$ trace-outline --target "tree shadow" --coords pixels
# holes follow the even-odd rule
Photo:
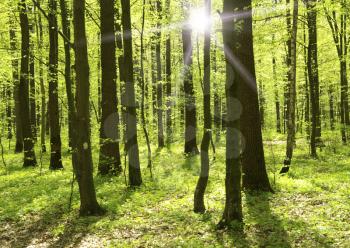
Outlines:
[[[255,223],[250,227],[254,233],[254,237],[259,247],[272,247],[289,248],[291,247],[288,234],[284,228],[281,220],[277,216],[273,214],[271,210],[269,201],[270,193],[256,192],[247,192],[246,190],[245,194],[247,209],[247,218],[251,218],[251,222]]]

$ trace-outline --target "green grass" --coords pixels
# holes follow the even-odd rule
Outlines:
[[[95,177],[98,200],[107,211],[106,216],[78,218],[79,199],[76,184],[74,189],[72,210],[68,210],[71,179],[72,175],[69,155],[65,153],[64,162],[65,170],[54,172],[48,171],[48,154],[44,155],[42,161],[43,167],[40,175],[40,167],[25,169],[21,167],[22,155],[9,154],[5,156],[8,165],[7,170],[0,168],[0,247],[78,247],[251,247],[350,247],[350,151],[349,147],[329,143],[319,154],[319,160],[309,158],[306,140],[298,139],[291,171],[285,176],[277,175],[284,157],[284,143],[279,141],[282,137],[274,136],[275,141],[266,142],[265,149],[269,175],[276,193],[270,194],[244,193],[244,226],[230,231],[217,231],[216,227],[223,210],[225,193],[224,188],[224,144],[217,145],[216,161],[211,166],[210,178],[205,200],[208,211],[203,215],[194,214],[192,210],[194,189],[199,170],[199,157],[183,158],[181,143],[159,151],[154,150],[154,179],[151,180],[147,168],[142,168],[144,184],[140,189],[131,190],[126,186],[124,176],[116,177]],[[146,159],[146,148],[141,146],[141,158]],[[95,166],[99,155],[95,146],[94,154]],[[325,141],[330,140],[331,134],[326,135]],[[146,165],[146,161],[142,160],[142,165]],[[266,140],[273,136],[266,135]]]

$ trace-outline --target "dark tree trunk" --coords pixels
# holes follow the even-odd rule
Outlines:
[[[133,72],[132,42],[131,23],[130,4],[130,0],[122,0],[122,19],[123,33],[124,55],[124,64],[125,86],[126,108],[126,149],[128,154],[129,170],[129,182],[130,186],[140,186],[142,182],[139,158],[139,151],[137,137],[137,123],[135,95]]]
[[[75,172],[79,187],[80,197],[80,215],[100,215],[103,211],[97,201],[93,178],[93,169],[90,136],[90,115],[89,111],[90,107],[89,100],[90,87],[89,78],[89,69],[87,49],[87,44],[85,26],[85,0],[73,0],[74,31],[75,50],[76,90],[76,115],[73,120],[74,132],[74,137],[76,140],[73,144],[73,149],[77,154],[77,164],[73,163]]]
[[[238,68],[235,60],[233,56],[238,55],[242,55],[242,46],[246,42],[241,43],[243,38],[243,30],[236,27],[242,20],[238,20],[231,18],[224,18],[227,16],[233,16],[234,12],[243,10],[246,6],[250,9],[244,11],[251,12],[251,1],[246,1],[245,3],[229,0],[224,0],[222,17],[223,27],[223,37],[225,57],[226,67],[226,103],[227,107],[226,130],[226,173],[225,184],[226,196],[225,207],[223,215],[219,225],[223,225],[228,226],[233,220],[242,221],[243,218],[242,213],[241,180],[242,175],[241,168],[240,155],[241,145],[240,118],[237,114],[237,99],[239,96],[239,92],[244,80]],[[246,28],[247,23],[245,22],[244,27]]]
[[[19,63],[16,55],[17,47],[17,41],[14,22],[11,17],[10,20],[10,32],[9,30],[10,38],[10,46],[12,57],[12,62],[11,60],[12,68],[12,74],[13,86],[14,88],[13,93],[15,108],[15,118],[16,134],[16,138],[15,153],[19,153],[23,151],[23,140],[21,120],[20,98],[19,95],[19,72],[18,74],[19,67]]]
[[[198,154],[199,152],[197,146],[196,135],[197,131],[196,108],[194,89],[193,83],[192,66],[193,62],[192,57],[192,51],[193,51],[191,38],[192,30],[188,26],[184,26],[182,30],[183,51],[184,71],[184,83],[185,105],[185,141],[184,154]]]
[[[171,72],[172,74],[171,67],[171,39],[170,34],[171,33],[167,34],[166,43],[166,56],[165,54],[166,60],[166,125],[167,143],[170,143],[172,140],[172,110],[171,112],[172,104],[172,98],[171,93],[172,95],[171,76]],[[170,0],[166,0],[167,7],[167,13],[168,11],[167,18],[167,22],[169,25],[170,21]]]
[[[288,30],[290,36],[287,41],[288,51],[287,59],[288,73],[287,72],[288,84],[287,88],[288,90],[288,97],[287,114],[288,112],[287,121],[287,135],[286,154],[285,165],[289,165],[292,159],[295,141],[295,137],[296,127],[295,123],[296,115],[296,44],[297,40],[298,8],[298,0],[293,0],[293,16],[292,25],[290,20],[286,22],[289,23]],[[289,0],[287,1],[288,8],[290,4]]]
[[[316,2],[313,0],[308,0],[306,4],[308,12],[307,11],[308,30],[309,34],[308,53],[308,69],[310,93],[311,111],[311,138],[310,142],[311,148],[311,156],[316,157],[317,155],[316,151],[316,147],[320,139],[318,128],[320,128],[319,114],[320,109],[319,104],[319,85],[318,68],[317,45],[317,22]]]
[[[34,141],[38,140],[37,139],[37,128],[36,123],[37,125],[36,116],[36,94],[35,75],[35,71],[34,50],[34,39],[35,27],[33,19],[29,24],[30,37],[29,58],[29,84],[30,90],[29,94],[30,108],[30,120],[33,138]],[[35,14],[32,11],[31,14]]]
[[[307,139],[310,139],[310,93],[308,75],[308,56],[307,47],[305,21],[303,24],[303,38],[304,46],[303,50],[304,62],[304,69],[305,89],[305,117],[306,129]]]
[[[114,21],[114,0],[105,0],[100,2],[101,30],[101,66],[102,71],[101,104],[102,113],[101,117],[100,136],[100,150],[99,173],[105,175],[111,173],[113,174],[122,172],[119,145],[119,116],[117,107],[118,101],[117,103],[116,70],[116,43]]]
[[[280,101],[279,96],[277,79],[276,66],[276,60],[274,56],[274,54],[272,59],[273,69],[273,74],[274,84],[275,90],[274,88],[275,102],[276,122],[276,131],[279,133],[281,133],[281,124],[280,107]],[[273,35],[273,39],[274,41],[274,37]]]
[[[242,30],[235,31],[236,36],[235,37],[239,47],[239,49],[235,49],[233,55],[233,61],[235,61],[235,74],[239,74],[235,78],[240,84],[240,88],[239,101],[236,100],[236,110],[242,103],[241,130],[243,136],[242,143],[245,143],[242,155],[243,177],[243,188],[250,190],[256,190],[271,191],[271,187],[268,178],[266,170],[262,137],[260,116],[259,112],[258,91],[256,81],[254,59],[252,25],[252,11],[251,2],[250,0],[243,3],[237,3],[238,10],[247,11],[247,16],[238,22],[242,22]],[[245,68],[246,72],[239,70],[240,67]]]
[[[46,142],[45,144],[46,136],[46,91],[44,83],[44,72],[42,60],[43,56],[43,33],[42,18],[41,13],[38,13],[37,16],[37,40],[38,50],[40,58],[39,65],[39,72],[40,94],[41,98],[40,119],[40,141],[41,151],[42,153],[46,153]],[[40,5],[41,4],[40,0],[36,2]]]
[[[156,4],[157,14],[157,30],[158,30],[156,34],[156,50],[157,72],[157,106],[158,128],[158,147],[164,147],[164,143],[163,112],[163,92],[162,75],[161,54],[161,23],[162,9],[161,4],[161,0],[157,0]]]
[[[36,158],[34,150],[34,142],[31,128],[30,123],[29,95],[29,48],[30,44],[29,25],[27,13],[26,0],[21,0],[19,4],[20,12],[20,23],[22,36],[21,59],[21,67],[19,89],[19,94],[20,116],[22,125],[22,129],[24,149],[24,158],[23,167],[33,166],[37,165]]]
[[[58,37],[57,14],[56,16],[57,9],[57,5],[56,0],[49,0],[49,10],[48,14],[49,28],[49,38],[50,42],[49,55],[49,71],[48,75],[49,83],[49,103],[48,107],[49,113],[50,135],[51,156],[50,157],[50,169],[54,170],[63,168],[61,157],[61,138],[60,133],[59,114],[58,91]]]
[[[212,131],[211,132],[212,124],[210,101],[210,76],[211,72],[210,57],[210,26],[205,28],[204,41],[204,66],[203,89],[203,100],[204,122],[204,131],[201,146],[201,169],[199,178],[196,187],[194,195],[194,212],[201,213],[205,212],[204,196],[208,181],[209,173],[209,147],[211,139]],[[210,17],[211,11],[211,0],[205,0],[205,6],[206,16]]]
[[[73,147],[72,146],[73,124],[72,124],[74,108],[74,96],[72,87],[73,87],[71,72],[71,56],[70,52],[71,46],[70,42],[64,41],[65,61],[65,82],[67,98],[68,112],[68,132],[69,138],[68,136],[69,147]],[[61,17],[62,31],[67,40],[69,41],[71,36],[69,16],[69,10],[67,6],[66,0],[60,0]]]

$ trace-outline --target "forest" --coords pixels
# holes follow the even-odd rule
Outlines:
[[[350,2],[345,0],[52,0],[1,0],[0,8],[0,247],[277,247],[350,247],[350,119],[348,86],[350,31]]]

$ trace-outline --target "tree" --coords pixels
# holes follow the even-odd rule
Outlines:
[[[91,152],[90,131],[89,95],[90,91],[89,73],[89,69],[87,49],[87,44],[85,26],[85,0],[73,0],[73,9],[74,27],[75,55],[76,87],[76,114],[73,119],[74,131],[74,139],[77,139],[73,144],[73,152],[77,152],[77,163],[73,164],[76,177],[79,185],[80,201],[80,215],[99,215],[104,212],[97,202],[95,189],[93,179],[93,168]]]
[[[202,213],[205,211],[204,199],[204,195],[208,181],[209,173],[209,147],[211,139],[212,131],[211,105],[210,101],[211,93],[210,95],[211,87],[210,74],[211,70],[210,61],[210,42],[211,44],[210,35],[210,24],[205,28],[204,41],[204,65],[203,88],[203,100],[204,122],[204,131],[201,146],[201,169],[200,174],[195,191],[194,198],[194,211]],[[211,0],[205,0],[205,6],[206,16],[209,18],[211,11]]]
[[[61,156],[61,141],[59,117],[58,90],[58,37],[57,14],[57,5],[56,0],[49,0],[49,11],[48,15],[49,27],[49,38],[50,42],[49,55],[49,71],[48,75],[49,79],[49,102],[48,107],[49,113],[50,135],[51,156],[50,157],[50,169],[54,170],[63,168]]]
[[[193,83],[192,64],[193,63],[192,56],[193,50],[191,37],[192,31],[188,24],[185,24],[182,29],[183,54],[184,68],[184,83],[185,105],[185,141],[184,154],[198,154],[199,152],[197,145],[197,138],[196,140],[197,129],[196,108],[195,95]]]
[[[158,128],[158,146],[160,147],[164,147],[164,143],[163,112],[163,90],[162,75],[161,54],[161,21],[162,11],[161,0],[157,0],[156,2],[157,18],[157,27],[156,40],[157,38],[156,45],[156,50],[157,72],[157,106]]]
[[[27,13],[27,8],[25,0],[21,0],[19,3],[21,34],[22,34],[21,53],[21,63],[20,76],[19,89],[18,93],[19,95],[20,115],[22,127],[23,141],[24,157],[23,167],[36,166],[37,163],[34,148],[34,142],[33,135],[30,124],[29,95],[29,48],[30,44],[29,25]]]
[[[100,150],[99,173],[103,175],[111,173],[120,173],[122,170],[121,165],[119,145],[118,138],[119,140],[119,116],[117,106],[116,71],[116,42],[114,24],[114,0],[102,0],[100,3],[101,29],[101,58],[102,80],[101,90],[102,94],[101,103],[101,107],[102,111],[100,129]]]
[[[250,190],[255,190],[270,191],[272,190],[270,185],[266,170],[262,137],[260,115],[259,110],[258,93],[255,70],[253,44],[252,21],[252,8],[251,1],[245,1],[242,3],[234,3],[234,9],[247,13],[244,19],[240,20],[235,23],[235,41],[239,49],[233,49],[232,62],[235,66],[235,70],[239,75],[234,77],[240,84],[238,99],[235,104],[235,110],[239,112],[242,105],[241,124],[241,130],[243,137],[242,142],[244,145],[242,153],[243,181],[243,188]]]
[[[311,157],[317,157],[316,146],[319,145],[320,139],[320,130],[321,126],[320,121],[320,114],[319,91],[318,61],[317,44],[317,18],[316,1],[312,0],[306,1],[307,12],[308,30],[309,34],[308,47],[308,58],[307,62],[308,66],[309,86],[310,93],[311,111],[311,135],[310,139],[311,151]]]
[[[166,124],[167,142],[170,143],[172,139],[172,113],[171,109],[172,105],[172,101],[171,94],[172,94],[171,77],[172,70],[171,69],[171,36],[169,32],[166,37],[166,56],[165,54],[166,60],[166,98],[167,96],[166,103]],[[166,9],[167,15],[166,13],[167,20],[167,24],[171,23],[170,22],[170,0],[166,0]]]
[[[16,138],[15,153],[19,153],[23,151],[23,138],[22,129],[20,104],[19,89],[19,63],[16,55],[17,47],[17,40],[15,28],[15,25],[12,17],[10,17],[9,24],[10,30],[9,28],[10,44],[11,54],[12,58],[11,62],[12,68],[12,77],[14,88],[13,93],[15,106],[15,118],[16,134]]]
[[[233,0],[224,0],[223,5],[223,11],[221,15],[223,30],[223,38],[225,58],[226,68],[226,104],[227,108],[226,127],[226,171],[225,186],[226,196],[224,213],[218,226],[228,226],[233,220],[242,221],[243,216],[242,211],[241,182],[242,176],[240,157],[241,144],[240,121],[236,111],[237,109],[237,99],[239,95],[239,90],[243,83],[243,79],[241,73],[237,67],[234,56],[239,53],[238,46],[243,38],[242,20],[233,18],[236,11],[243,10],[245,3]],[[249,7],[251,2],[247,1]],[[247,10],[251,13],[251,8]]]
[[[287,113],[287,137],[286,154],[286,158],[284,162],[285,165],[289,165],[291,163],[295,141],[295,127],[296,89],[296,52],[297,32],[298,4],[298,0],[294,0],[293,5],[293,20],[291,25],[290,14],[287,14],[287,28],[289,35],[287,42],[287,48],[288,52],[286,62],[287,60],[288,71],[287,76],[288,80],[287,89],[288,98]],[[287,0],[287,9],[290,5],[290,0]]]
[[[122,18],[123,34],[124,56],[124,73],[125,77],[126,117],[126,149],[128,154],[129,170],[129,182],[130,186],[140,186],[142,183],[139,158],[139,151],[137,137],[136,109],[135,94],[133,74],[132,41],[131,21],[130,8],[130,0],[121,0],[122,10]]]

